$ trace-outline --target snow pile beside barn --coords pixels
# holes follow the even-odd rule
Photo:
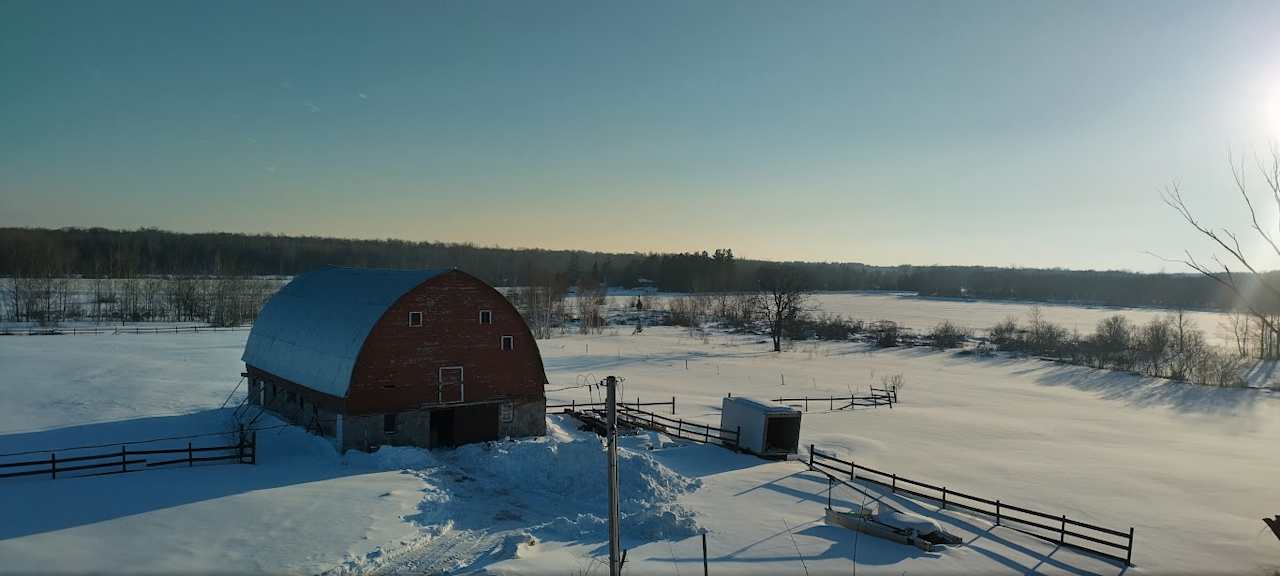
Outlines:
[[[403,468],[403,472],[419,477],[426,485],[418,514],[405,517],[431,536],[414,549],[391,560],[398,570],[430,573],[466,566],[472,568],[515,558],[541,541],[595,544],[608,539],[608,511],[605,446],[599,436],[573,429],[574,421],[561,415],[548,416],[548,434],[545,438],[512,440],[466,445],[453,450],[428,453],[419,449],[385,447],[372,454],[348,452],[345,458],[351,465],[386,469]],[[699,532],[693,513],[675,502],[679,497],[697,491],[702,481],[681,476],[645,452],[619,448],[620,510],[626,529],[623,545],[634,546],[661,540],[682,540]],[[342,572],[357,573],[378,570],[389,560],[381,554],[345,561]]]

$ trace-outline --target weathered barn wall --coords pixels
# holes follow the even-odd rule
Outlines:
[[[252,367],[248,367],[249,391],[249,399],[252,404],[260,404],[287,422],[301,426],[319,430],[323,435],[331,437],[335,436],[337,415],[342,412],[344,400],[318,392]]]
[[[342,424],[343,436],[340,451],[353,450],[374,451],[379,445],[432,447],[429,443],[430,413],[426,411],[396,413],[397,427],[394,434],[387,434],[384,430],[384,414],[352,415],[343,416]]]
[[[503,399],[544,399],[545,374],[536,342],[518,312],[504,296],[484,283],[460,271],[451,271],[428,280],[399,299],[377,323],[370,333],[356,362],[346,408],[352,414],[382,413],[438,403],[441,396],[440,368],[463,366],[464,403]],[[422,327],[408,326],[409,312],[423,311]],[[501,348],[503,335],[513,336],[513,350],[505,351]],[[480,310],[492,311],[492,324],[480,324]]]
[[[439,448],[480,441],[545,435],[545,400],[531,400],[515,402],[500,401],[447,408],[440,408],[396,413],[397,427],[395,434],[386,434],[384,427],[384,414],[345,416],[342,424],[343,436],[341,449],[371,450],[380,445],[407,445]],[[433,416],[444,412],[452,412],[452,442],[443,442],[433,434],[431,425]],[[511,421],[502,421],[502,404],[509,404],[512,417]]]
[[[500,432],[501,436],[518,437],[545,436],[546,423],[545,412],[546,403],[545,399],[535,399],[533,400],[517,401],[512,403],[513,417],[510,422],[502,422]]]

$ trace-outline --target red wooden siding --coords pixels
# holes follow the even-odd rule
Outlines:
[[[370,332],[356,361],[346,405],[347,413],[356,414],[395,412],[439,403],[442,397],[447,401],[457,400],[460,393],[464,402],[479,402],[504,398],[543,398],[546,379],[542,361],[535,341],[517,310],[496,290],[468,274],[453,270],[430,279],[403,296],[386,312]],[[462,367],[462,387],[441,386],[441,368]],[[423,326],[413,328],[407,324],[411,311],[423,311]],[[501,340],[504,335],[514,336],[514,350],[502,351]],[[480,310],[492,310],[492,324],[480,324]]]

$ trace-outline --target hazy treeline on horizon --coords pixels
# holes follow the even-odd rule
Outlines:
[[[237,276],[292,275],[328,265],[399,268],[457,267],[495,285],[515,286],[553,282],[568,286],[605,283],[626,288],[649,284],[663,291],[696,292],[755,290],[756,272],[765,261],[738,258],[730,249],[676,253],[606,253],[589,251],[486,247],[466,244],[225,233],[183,233],[155,230],[0,228],[0,275],[12,277],[57,277],[126,278],[152,276]],[[1206,278],[1190,274],[957,266],[874,266],[856,263],[791,262],[802,270],[814,290],[901,290],[932,296],[1067,302],[1120,306],[1156,306],[1173,308],[1230,309],[1234,301],[1230,293]]]

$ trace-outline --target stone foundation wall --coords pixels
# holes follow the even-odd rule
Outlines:
[[[248,384],[249,403],[263,407],[285,422],[300,426],[333,440],[335,447],[341,451],[352,450],[371,451],[382,445],[436,448],[442,443],[432,436],[431,424],[433,412],[452,410],[455,423],[464,418],[482,418],[486,420],[468,420],[465,424],[477,424],[486,430],[477,434],[472,430],[470,441],[499,440],[506,437],[516,438],[542,436],[546,430],[544,398],[518,398],[453,406],[428,407],[395,413],[393,430],[388,428],[387,413],[377,413],[353,415],[342,413],[341,400],[320,395],[309,389],[252,369]],[[490,407],[481,411],[477,406]]]

